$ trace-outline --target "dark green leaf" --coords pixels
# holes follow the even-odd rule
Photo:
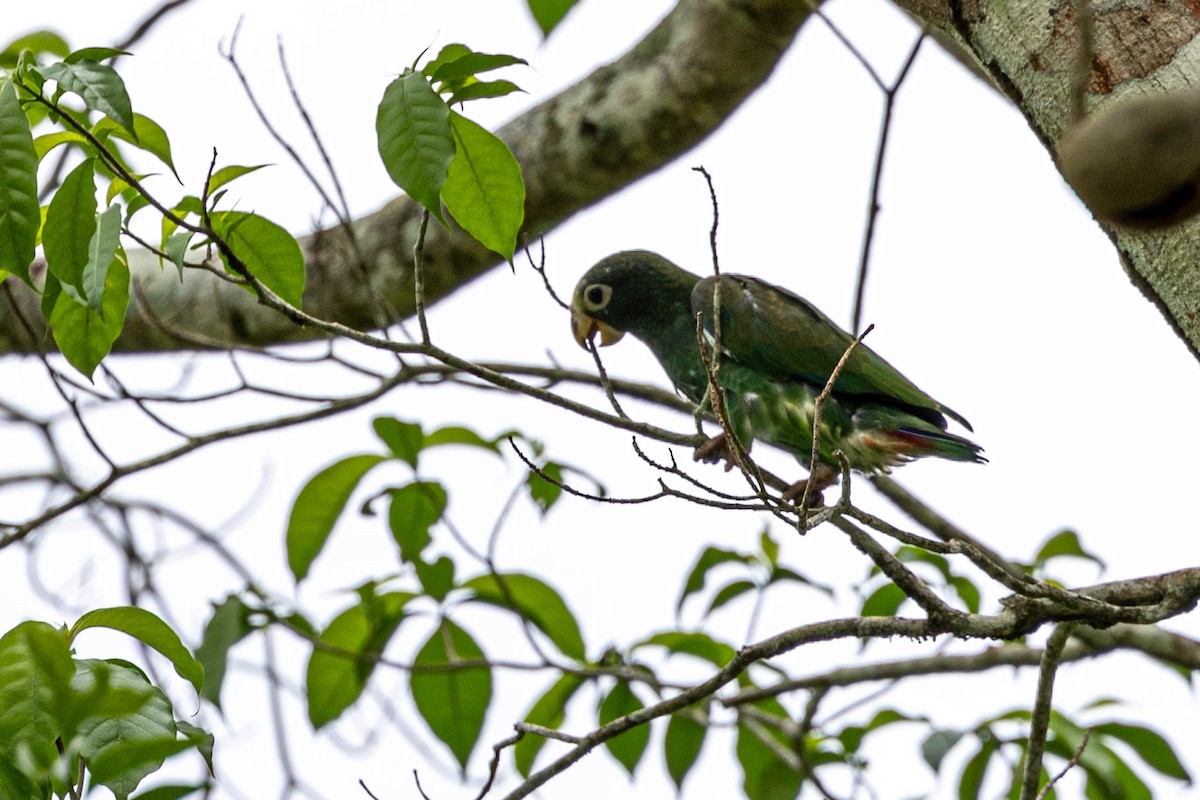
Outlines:
[[[767,565],[772,568],[778,563],[779,549],[779,544],[771,537],[768,529],[764,529],[760,534],[760,550]]]
[[[421,649],[414,660],[410,683],[411,693],[417,709],[435,735],[448,746],[464,771],[471,753],[479,737],[492,694],[492,678],[490,668],[483,666],[444,668],[462,660],[478,661],[484,659],[484,654],[469,634],[448,619],[444,619]]]
[[[130,100],[122,79],[112,67],[87,59],[71,62],[66,61],[44,67],[40,70],[46,80],[57,80],[60,91],[72,92],[82,98],[88,107],[102,112],[114,120],[131,134],[136,135]]]
[[[998,751],[998,745],[995,739],[989,735],[982,739],[980,748],[965,764],[959,780],[958,795],[959,800],[978,800],[982,789],[988,766],[992,758]]]
[[[405,606],[415,595],[405,592],[394,592],[372,597],[349,608],[333,619],[319,637],[320,646],[314,647],[306,669],[306,690],[309,718],[314,728],[318,729],[338,718],[361,695],[383,650],[405,616]]]
[[[302,488],[292,506],[286,536],[286,546],[289,566],[297,583],[305,579],[313,562],[321,551],[352,493],[369,470],[385,460],[384,456],[365,454],[345,458],[321,470]]]
[[[306,276],[304,258],[296,239],[282,227],[260,215],[239,211],[213,213],[210,217],[214,232],[225,241],[246,270],[287,303],[296,308],[301,308]],[[228,271],[240,275],[223,250],[221,254]]]
[[[860,614],[865,617],[872,616],[894,616],[902,604],[907,598],[903,591],[896,585],[892,583],[887,583],[872,593],[864,602]]]
[[[776,567],[772,571],[768,581],[768,585],[783,582],[797,582],[821,592],[831,597],[835,594],[832,586],[815,581],[804,575],[786,567]]]
[[[41,222],[36,176],[38,163],[28,121],[18,101],[15,88],[10,79],[0,83],[0,268],[17,275],[26,283],[30,281],[28,268],[34,258],[36,239]]]
[[[198,693],[202,690],[204,679],[203,667],[183,644],[174,630],[155,614],[142,608],[127,606],[93,610],[80,617],[71,628],[70,635],[73,642],[83,630],[100,627],[120,631],[136,639],[168,659],[178,674],[190,682]]]
[[[632,776],[648,744],[650,731],[648,723],[640,723],[605,741],[605,745],[610,753]],[[621,679],[614,685],[601,704],[598,716],[599,724],[604,725],[643,708],[643,704],[633,692],[628,682]]]
[[[1036,568],[1044,567],[1048,561],[1060,557],[1077,557],[1093,562],[1102,572],[1106,567],[1105,562],[1094,554],[1084,549],[1075,530],[1064,529],[1049,537],[1043,544],[1036,555],[1034,562]]]
[[[375,433],[396,457],[404,461],[416,469],[420,452],[424,446],[424,436],[421,424],[404,422],[392,417],[375,417],[372,422]]]
[[[716,592],[706,612],[705,616],[722,607],[738,597],[756,589],[756,584],[749,580],[743,580],[731,581]]]
[[[186,737],[193,745],[205,760],[210,776],[215,775],[213,764],[213,757],[212,753],[215,742],[215,735],[184,721],[176,720],[176,725],[178,732]]]
[[[506,608],[513,608],[545,634],[563,654],[578,661],[584,661],[586,657],[586,648],[576,619],[558,592],[550,586],[534,576],[517,573],[505,573],[500,576],[504,586],[491,574],[480,575],[465,582],[461,588],[474,590],[475,600]]]
[[[186,785],[176,785],[161,785],[148,790],[137,795],[133,800],[180,800],[198,792],[210,789],[210,784]]]
[[[751,562],[751,558],[747,555],[714,547],[708,547],[703,552],[690,572],[677,602],[676,613],[680,612],[684,603],[689,596],[703,590],[709,570],[723,563],[734,562],[746,564]]]
[[[230,594],[220,603],[215,605],[213,613],[205,628],[201,643],[194,653],[203,667],[205,680],[201,696],[220,709],[220,693],[226,669],[229,650],[255,629],[249,622],[250,610],[237,595]]]
[[[118,257],[111,262],[106,272],[99,313],[84,305],[64,290],[55,297],[49,319],[56,344],[69,363],[89,379],[100,361],[107,356],[123,327],[129,298],[130,271],[119,250]]]
[[[461,43],[451,43],[442,47],[437,56],[426,64],[420,71],[424,76],[429,77],[434,73],[443,65],[459,58],[472,52],[472,49]]]
[[[543,517],[562,495],[563,469],[562,465],[555,462],[546,462],[539,468],[548,477],[544,477],[536,472],[530,471],[526,483],[531,497],[539,509]]]
[[[969,579],[963,576],[952,576],[949,580],[949,585],[953,587],[958,595],[962,599],[967,611],[971,613],[979,613],[981,598],[979,590],[975,584]]]
[[[1146,764],[1164,775],[1190,783],[1192,778],[1179,759],[1170,743],[1159,733],[1147,727],[1117,722],[1109,722],[1092,726],[1093,735],[1099,735],[1113,738],[1123,742],[1135,751]]]
[[[785,751],[790,749],[790,743],[785,742],[777,731],[770,730],[764,725],[744,720],[739,722],[737,729],[736,754],[743,773],[743,790],[746,796],[755,800],[795,800],[803,782],[802,774],[778,756],[777,748]],[[781,717],[787,716],[777,702],[755,703],[760,709]],[[775,739],[774,747],[763,741],[765,736]]]
[[[524,219],[525,189],[519,165],[506,144],[496,136],[472,121],[455,112],[449,112],[456,152],[450,164],[441,193],[442,199],[457,223],[482,244],[511,261],[516,248],[516,239]]]
[[[952,575],[949,562],[944,556],[905,544],[897,550],[896,555],[899,560],[906,563],[926,563],[935,567],[945,580],[949,581]]]
[[[921,747],[922,757],[935,773],[939,772],[944,758],[963,736],[961,732],[943,729],[932,731],[925,739]]]
[[[431,541],[430,528],[441,519],[447,504],[447,494],[441,484],[435,482],[417,481],[390,491],[389,523],[394,539],[399,547],[402,561],[409,562],[417,560],[424,549]]]
[[[455,152],[455,139],[449,116],[450,110],[422,73],[412,72],[395,80],[386,88],[377,112],[376,125],[379,152],[389,176],[397,185],[438,219],[444,222],[440,199]]]
[[[446,426],[433,431],[425,437],[425,448],[447,445],[462,445],[480,448],[498,454],[502,453],[498,442],[506,439],[503,435],[492,440],[485,439],[473,430],[459,426]]]
[[[637,645],[633,648],[649,645],[664,646],[671,654],[688,654],[702,659],[719,668],[723,667],[731,661],[737,652],[732,646],[714,639],[707,633],[694,632],[669,631],[653,635]]]
[[[185,256],[194,234],[189,231],[171,235],[166,239],[161,248],[178,270],[181,281],[183,277]]]
[[[694,714],[701,714],[707,718],[707,712],[700,708],[694,708],[691,712],[685,711],[673,714],[668,723],[664,744],[664,754],[668,771],[678,790],[681,790],[684,779],[698,758],[707,732],[707,726],[695,718]]]
[[[108,47],[86,47],[73,51],[64,58],[63,62],[69,64],[74,64],[84,61],[102,62],[120,55],[130,55],[129,51]]]
[[[474,52],[469,52],[444,63],[438,64],[432,72],[425,71],[433,80],[445,82],[453,82],[485,72],[517,64],[529,64],[525,60],[514,56],[502,54],[489,54]]]
[[[420,583],[425,592],[435,600],[441,602],[454,587],[454,578],[455,572],[453,560],[445,556],[441,556],[432,565],[421,559],[414,560],[415,572]]]
[[[580,676],[568,673],[562,675],[535,703],[523,721],[556,731],[564,720],[566,705],[574,694],[584,683],[584,679]],[[514,760],[519,773],[527,779],[536,757],[546,740],[541,736],[527,734],[514,745]]]
[[[499,97],[518,92],[524,91],[513,82],[505,80],[495,81],[478,81],[466,84],[456,89],[447,102],[451,105],[458,104],[469,100]]]
[[[63,180],[49,204],[42,233],[42,242],[49,272],[63,283],[70,285],[86,296],[83,284],[84,267],[89,264],[89,248],[97,227],[97,205],[94,178],[94,159],[88,158],[75,167]]]
[[[552,31],[575,5],[578,0],[527,0],[529,8],[544,36],[548,36]]]

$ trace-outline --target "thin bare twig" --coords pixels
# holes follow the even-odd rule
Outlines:
[[[1057,626],[1049,637],[1041,658],[1037,691],[1031,721],[1031,727],[1026,750],[1020,800],[1035,800],[1039,793],[1038,787],[1043,765],[1043,759],[1051,714],[1054,681],[1064,648],[1074,627],[1074,623],[1062,623]]]

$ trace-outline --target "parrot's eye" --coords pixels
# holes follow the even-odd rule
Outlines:
[[[612,287],[604,284],[591,284],[585,288],[582,294],[585,306],[588,311],[598,311],[604,309],[610,302],[612,295]]]

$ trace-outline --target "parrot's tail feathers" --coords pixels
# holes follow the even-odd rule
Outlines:
[[[967,439],[947,432],[924,429],[919,430],[907,428],[895,430],[894,435],[901,445],[897,450],[911,457],[932,456],[958,461],[981,463],[987,463],[988,459],[982,453],[982,447]]]

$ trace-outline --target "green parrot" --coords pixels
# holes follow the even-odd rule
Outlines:
[[[947,431],[947,416],[971,430],[965,418],[933,399],[863,343],[855,347],[821,411],[818,464],[811,465],[814,403],[853,338],[809,302],[785,289],[745,275],[698,277],[653,252],[636,250],[617,253],[598,262],[577,282],[571,306],[574,339],[583,347],[599,333],[601,345],[612,345],[628,331],[649,347],[682,397],[708,411],[708,380],[695,333],[699,314],[709,349],[716,341],[713,320],[714,290],[720,290],[720,345],[719,376],[732,429],[744,448],[757,439],[789,451],[810,470],[815,490],[823,489],[837,478],[835,450],[841,449],[853,469],[867,474],[886,473],[893,467],[926,456],[985,463],[980,445]],[[732,461],[722,435],[698,449],[696,459]],[[803,488],[803,481],[784,494],[792,500]]]

